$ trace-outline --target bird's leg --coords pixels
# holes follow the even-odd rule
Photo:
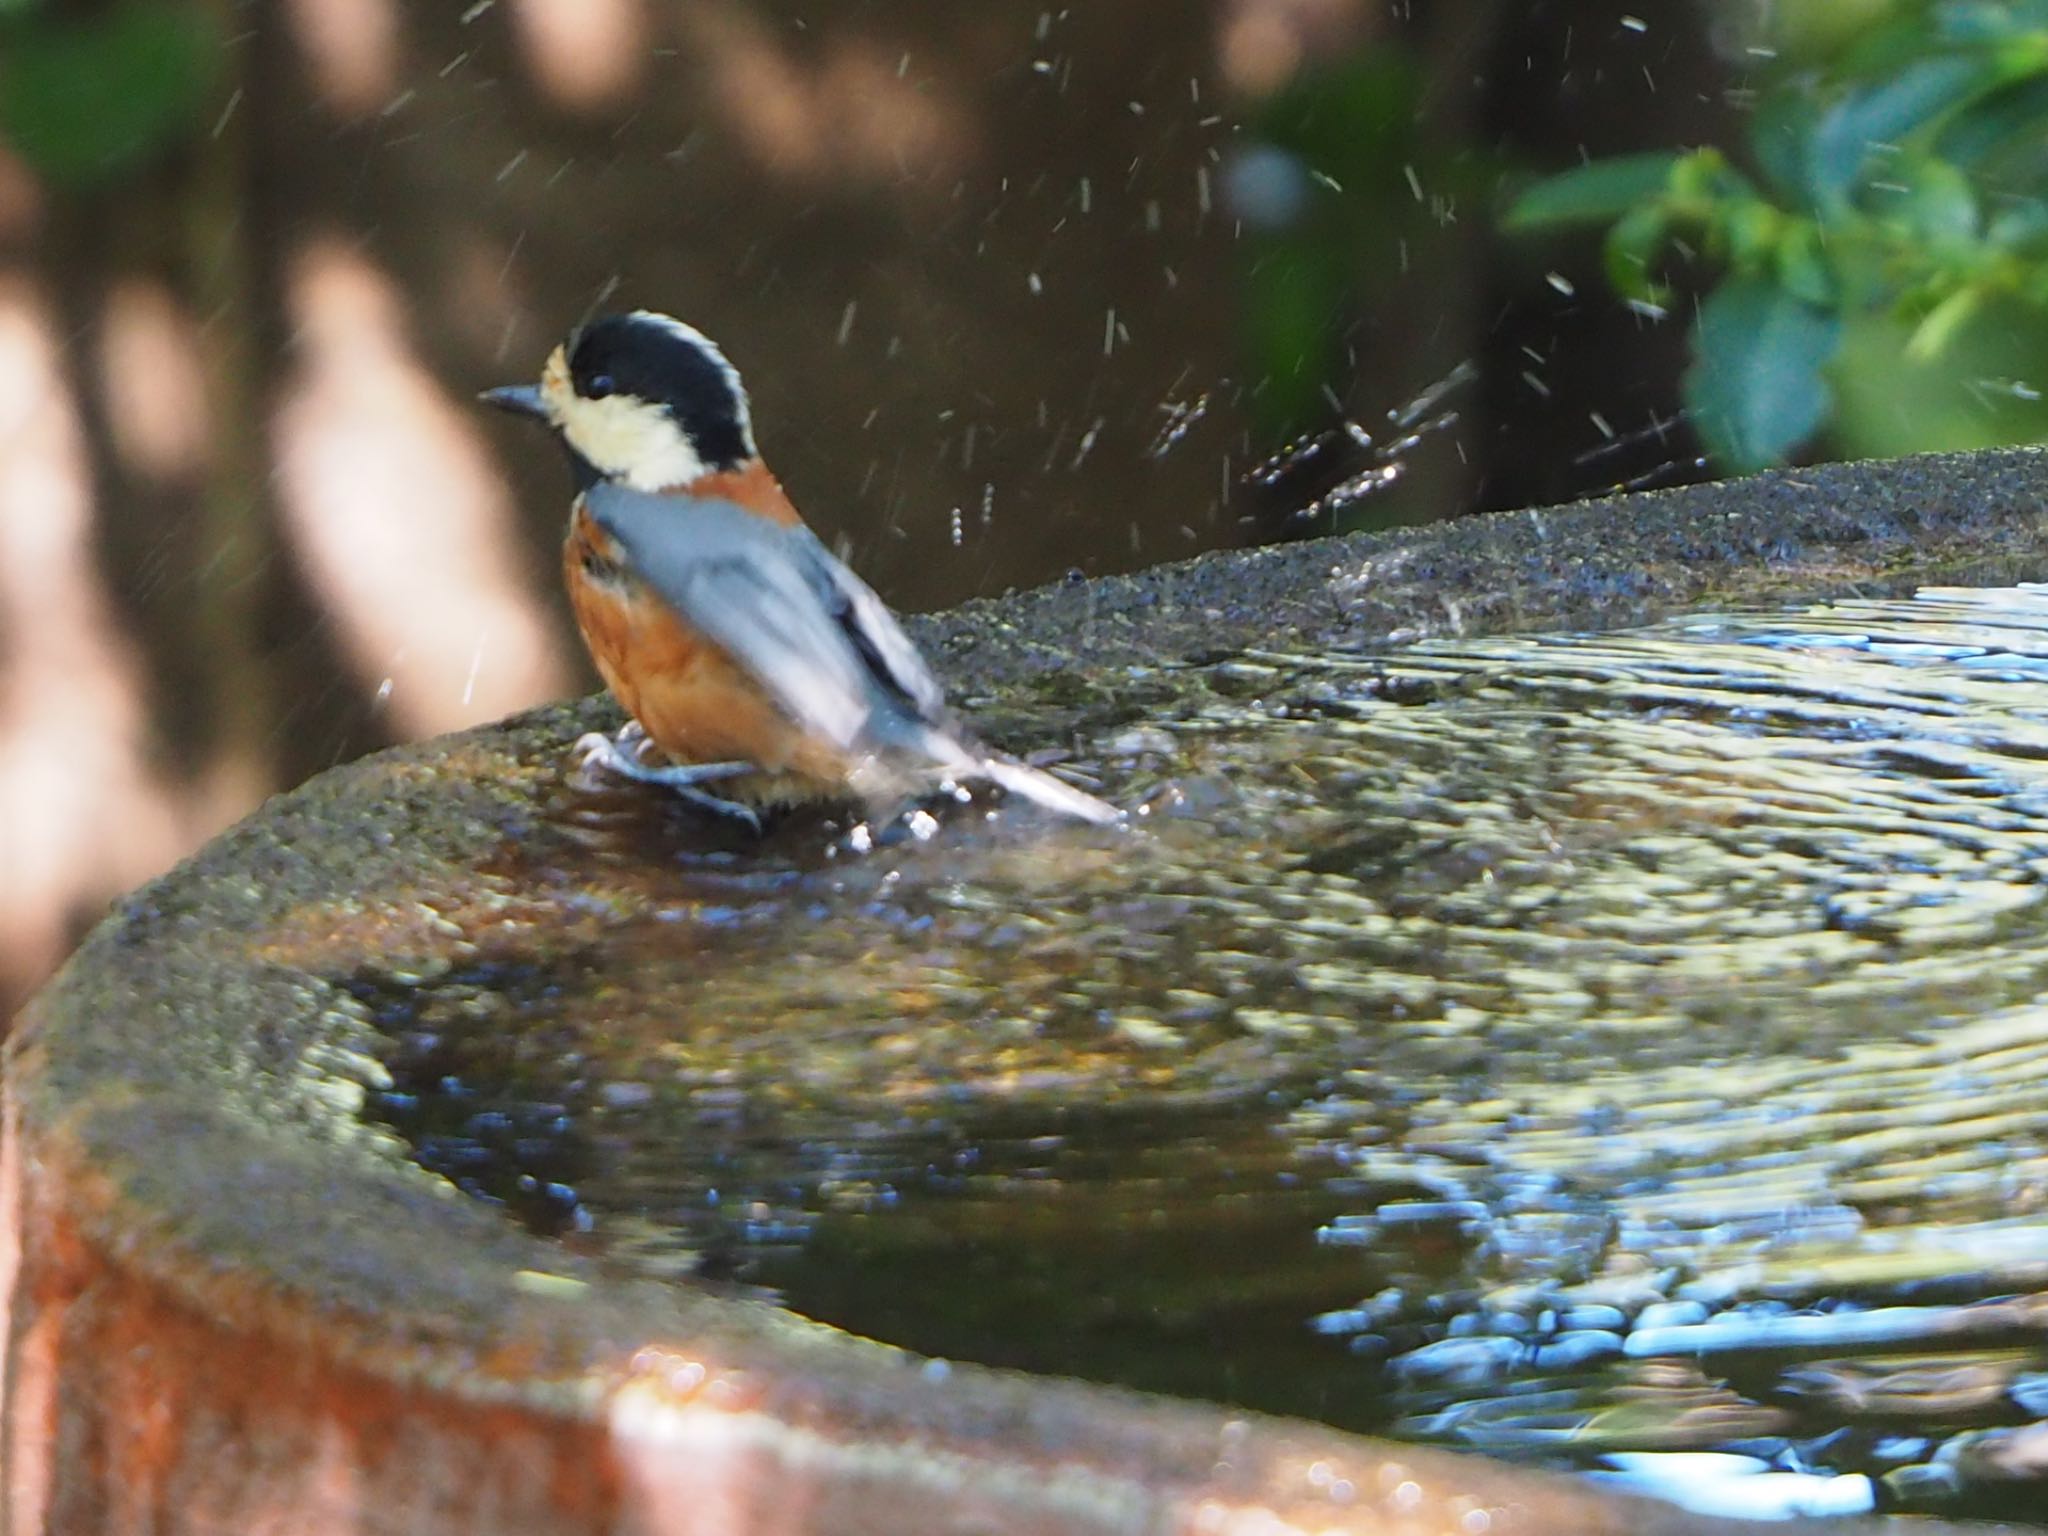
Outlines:
[[[645,731],[636,721],[627,723],[615,736],[593,731],[582,736],[573,747],[582,768],[598,768],[635,781],[662,785],[699,807],[745,822],[755,832],[762,830],[758,814],[749,806],[705,792],[697,786],[754,772],[754,765],[742,762],[725,762],[655,766],[644,762],[641,755],[646,743]]]

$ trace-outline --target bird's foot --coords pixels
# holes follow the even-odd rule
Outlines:
[[[758,813],[748,805],[709,793],[698,786],[754,772],[753,764],[734,762],[653,765],[644,761],[642,754],[647,743],[644,728],[631,721],[614,736],[592,731],[579,738],[573,749],[581,771],[600,770],[635,781],[660,785],[699,807],[743,822],[757,833],[763,828]]]

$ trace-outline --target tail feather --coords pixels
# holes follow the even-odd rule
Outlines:
[[[1049,810],[1095,824],[1111,824],[1123,820],[1123,813],[1114,806],[1069,785],[1052,775],[1011,760],[991,755],[976,763],[975,774],[1000,786],[1009,793],[1031,801]]]

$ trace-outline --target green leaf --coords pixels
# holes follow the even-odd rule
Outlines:
[[[2048,30],[2048,0],[1950,0],[1936,8],[1937,30],[1944,40],[1972,43],[2001,42]]]
[[[1550,177],[1527,189],[1509,209],[1502,224],[1512,232],[1542,231],[1610,222],[1663,191],[1680,156],[1666,151],[1599,160]]]
[[[1853,457],[1886,457],[1931,450],[1961,450],[2048,439],[2048,405],[2037,388],[2043,358],[2048,356],[2048,310],[2014,301],[1994,301],[1967,319],[1934,359],[1916,363],[1906,355],[1913,328],[1888,313],[1851,318],[1830,373],[1836,396],[1828,426],[1830,451]]]
[[[1934,145],[1934,153],[1969,170],[1985,170],[2012,155],[2038,155],[2048,139],[2048,77],[2038,77],[2018,82],[1991,93],[1961,109],[1944,127]]]
[[[1986,243],[2001,249],[2027,251],[2035,247],[2048,247],[2048,204],[2037,197],[2023,202],[2008,204],[1992,216],[1986,230]]]
[[[1977,288],[1967,287],[1955,291],[1930,311],[1913,331],[1904,348],[1904,356],[1912,362],[1928,362],[1939,358],[1948,348],[1956,334],[1975,318],[1984,307],[1985,295]]]
[[[1774,260],[1777,247],[1785,232],[1786,219],[1775,206],[1761,199],[1747,198],[1730,204],[1723,211],[1719,227],[1729,263],[1737,273],[1747,275],[1766,267]]]
[[[1873,29],[1884,25],[1898,7],[1897,0],[1792,0],[1756,12],[1762,24],[1757,41],[1767,43],[1773,54],[1773,65],[1801,66],[1840,59],[1846,49],[1869,36]],[[1737,26],[1752,27],[1756,23],[1742,22]]]
[[[220,51],[215,33],[202,11],[170,0],[127,0],[87,20],[39,19],[9,31],[0,54],[0,132],[40,172],[58,185],[80,185],[118,174],[193,124],[212,82]]]
[[[1823,207],[1847,201],[1872,155],[1897,146],[1917,129],[1927,126],[1948,110],[2000,83],[1997,67],[1985,57],[1960,54],[1926,58],[1853,93],[1825,111],[1813,134],[1810,165],[1815,196]]]
[[[1865,24],[1843,38],[1841,46],[1826,64],[1836,82],[1883,80],[1897,77],[1911,66],[1932,56],[1938,49],[1936,29],[1931,23],[1929,0],[1887,0],[1881,15],[1866,19]]]
[[[1604,245],[1604,267],[1610,283],[1624,298],[1662,307],[1668,299],[1668,290],[1651,275],[1668,233],[1668,218],[1662,204],[1651,202],[1636,207],[1612,225]]]
[[[1973,244],[1980,228],[1978,199],[1966,173],[1942,161],[1917,156],[1904,177],[1908,190],[1893,208],[1885,210],[1888,216],[1904,226],[1926,253]]]
[[[1742,473],[1781,462],[1816,430],[1828,414],[1832,395],[1822,371],[1839,346],[1842,328],[1839,316],[1808,304],[1768,279],[1736,279],[1722,285],[1703,305],[1694,334],[1694,361],[1685,378],[1685,397],[1695,427],[1721,467]]]
[[[1769,182],[1783,196],[1812,207],[1818,201],[1811,162],[1812,143],[1820,118],[1820,107],[1805,84],[1789,84],[1768,92],[1759,105],[1750,128],[1750,143],[1755,160]]]
[[[1789,223],[1773,251],[1775,276],[1778,284],[1793,296],[1817,307],[1832,308],[1839,303],[1839,284],[1826,243],[1817,225],[1807,219]]]
[[[1749,178],[1730,164],[1726,156],[1718,148],[1706,147],[1685,154],[1673,168],[1670,177],[1670,191],[1672,200],[1691,205],[1708,205],[1743,199],[1756,199],[1760,195]]]

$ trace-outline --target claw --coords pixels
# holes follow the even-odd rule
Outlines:
[[[579,768],[589,767],[594,763],[604,767],[610,767],[615,756],[620,750],[613,737],[601,732],[588,732],[579,737],[570,750]]]
[[[705,792],[697,786],[754,772],[753,765],[741,762],[727,762],[654,766],[644,762],[640,754],[646,742],[645,731],[635,722],[630,722],[614,736],[595,731],[581,736],[572,748],[581,770],[597,769],[635,781],[660,785],[701,808],[742,821],[757,833],[763,828],[758,814],[747,805]]]

